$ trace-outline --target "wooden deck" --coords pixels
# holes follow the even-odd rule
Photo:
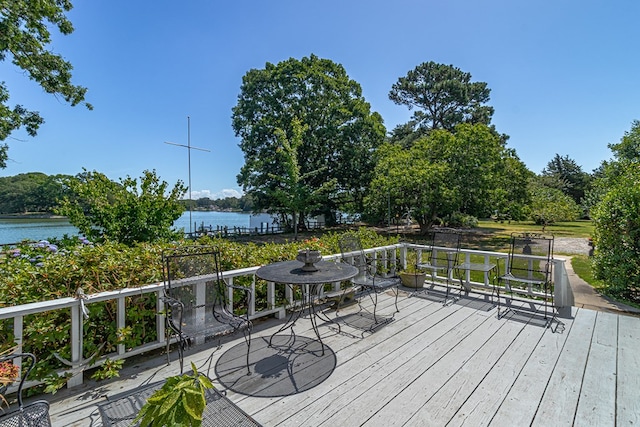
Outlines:
[[[265,426],[421,426],[466,425],[520,426],[524,425],[589,426],[639,425],[640,416],[640,318],[575,308],[570,315],[546,329],[539,313],[524,312],[512,313],[501,319],[496,317],[497,309],[480,298],[464,298],[449,307],[431,299],[400,294],[400,310],[393,321],[371,333],[361,333],[369,318],[354,315],[357,305],[340,312],[341,334],[327,325],[319,326],[323,339],[330,349],[322,358],[332,366],[308,364],[300,358],[296,388],[301,385],[305,376],[315,378],[328,368],[326,380],[303,391],[272,397],[255,397],[255,394],[269,395],[268,389],[255,388],[260,381],[288,381],[286,372],[262,376],[256,364],[253,375],[242,380],[253,382],[254,397],[228,390],[228,397]],[[111,396],[147,381],[155,381],[178,372],[177,360],[167,366],[163,356],[128,362],[118,381],[98,383],[89,382],[77,390],[64,390],[50,398],[54,426],[101,426],[96,404]],[[190,354],[187,360],[210,367],[210,377],[224,371],[223,359],[226,352],[243,342],[241,337],[227,343],[214,353],[209,365],[206,360],[211,354],[211,347]],[[264,338],[274,332],[283,322],[273,319],[256,325],[253,340],[257,358]],[[314,337],[307,319],[296,323],[295,331],[297,336]],[[393,297],[384,294],[378,308],[385,316],[392,312]]]

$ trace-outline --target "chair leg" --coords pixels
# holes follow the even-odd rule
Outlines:
[[[374,306],[373,310],[374,322],[376,324],[378,323],[376,315],[377,303],[377,292],[374,288],[372,291],[374,295]]]
[[[250,356],[251,336],[251,329],[249,326],[244,332],[244,337],[247,344],[246,362],[247,370],[247,375],[251,375],[250,364]]]
[[[397,285],[395,288],[395,303],[396,313],[399,313],[400,311],[397,304],[398,300],[399,292],[399,288]]]

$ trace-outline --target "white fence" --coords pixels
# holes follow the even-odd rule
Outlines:
[[[14,336],[20,352],[23,342],[30,338],[24,336],[24,319],[27,315],[63,310],[70,310],[71,325],[69,339],[71,350],[71,367],[70,371],[73,375],[67,384],[71,387],[82,384],[84,371],[102,363],[107,357],[111,359],[121,359],[166,346],[164,310],[162,299],[164,286],[161,282],[137,288],[128,288],[88,295],[80,294],[75,298],[66,298],[8,307],[0,308],[0,319],[12,319]],[[82,353],[84,334],[84,322],[87,311],[85,305],[108,301],[116,301],[117,313],[117,328],[125,328],[127,311],[126,300],[129,297],[155,293],[157,302],[155,321],[157,339],[153,342],[127,349],[123,344],[118,344],[116,352],[105,356],[92,365],[88,364]],[[374,260],[374,264],[381,271],[393,274],[402,266],[406,266],[407,251],[416,251],[419,257],[428,246],[401,243],[394,245],[364,250]],[[573,296],[570,289],[563,259],[555,258],[554,263],[554,300],[556,307],[570,307],[573,303]],[[276,288],[274,283],[267,283],[267,308],[257,310],[255,300],[249,301],[248,312],[251,319],[274,315],[278,318],[284,317],[286,306],[276,306]],[[504,263],[507,254],[503,253],[462,249],[461,254],[468,263],[472,256],[478,263],[478,258],[482,258],[486,264]],[[256,278],[255,273],[259,266],[223,272],[222,278],[231,285],[238,277],[250,277],[252,290],[255,296]],[[493,284],[486,275],[483,282],[473,282],[468,271],[465,280],[466,285],[479,292],[491,291]],[[286,286],[285,296],[289,304],[295,304],[293,293]],[[341,255],[328,255],[323,259],[339,261]],[[233,301],[233,289],[229,288],[229,301]],[[333,290],[339,290],[340,282],[333,284]],[[349,262],[349,255],[345,260]]]

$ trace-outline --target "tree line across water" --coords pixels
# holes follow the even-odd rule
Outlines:
[[[60,201],[64,196],[70,194],[63,182],[74,177],[67,175],[48,175],[38,172],[32,172],[6,177],[0,177],[0,215],[14,215],[37,214],[49,215],[53,214]],[[227,197],[218,199],[202,198],[195,200],[183,199],[179,201],[187,211],[190,206],[195,210],[240,211],[249,213],[252,209],[252,203],[250,195],[239,197]]]

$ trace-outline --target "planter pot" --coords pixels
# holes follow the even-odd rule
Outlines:
[[[401,272],[399,275],[404,286],[414,288],[420,288],[424,286],[426,275],[425,273],[412,273]]]

